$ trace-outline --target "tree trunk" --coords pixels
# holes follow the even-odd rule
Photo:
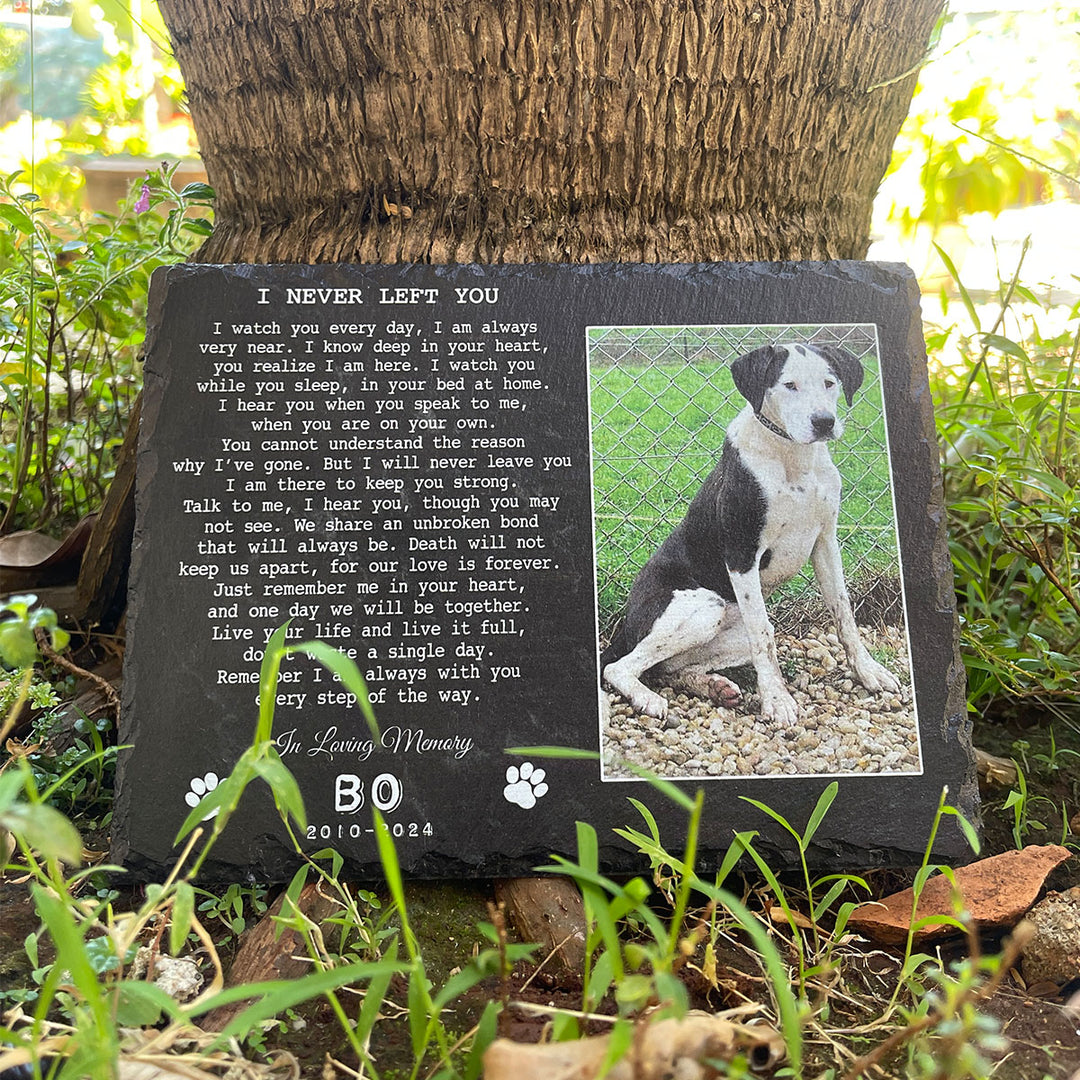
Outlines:
[[[326,262],[696,261],[861,258],[866,252],[872,200],[887,165],[942,0],[560,0],[512,3],[507,0],[228,0],[162,0],[210,181],[218,193],[217,228],[201,253],[205,262]]]

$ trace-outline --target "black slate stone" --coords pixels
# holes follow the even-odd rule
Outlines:
[[[406,874],[416,877],[515,875],[575,849],[575,820],[597,828],[605,870],[639,869],[642,861],[611,830],[640,822],[627,797],[647,802],[671,851],[681,850],[686,815],[642,781],[603,781],[598,761],[513,757],[506,747],[550,745],[599,750],[597,629],[586,339],[587,327],[869,324],[877,328],[921,750],[921,773],[844,776],[811,853],[818,864],[854,867],[919,862],[941,789],[970,818],[978,810],[933,418],[914,277],[898,265],[840,262],[823,264],[428,266],[179,266],[156,272],[151,291],[122,728],[113,857],[147,878],[167,871],[194,779],[226,774],[252,738],[257,710],[254,675],[265,638],[296,605],[320,604],[319,615],[293,614],[302,635],[356,650],[361,671],[425,669],[411,686],[429,699],[410,702],[404,678],[369,680],[383,738],[397,747],[362,748],[369,735],[357,708],[314,702],[317,694],[342,688],[303,657],[287,660],[279,693],[309,695],[279,703],[274,730],[284,761],[298,778],[313,831],[301,840],[306,851],[335,846],[356,878],[379,874],[369,802],[376,786]],[[705,774],[677,782],[687,793],[706,789],[701,866],[716,866],[735,830],[757,829],[772,859],[792,859],[789,837],[738,796],[760,798],[794,823],[803,823],[830,776],[712,778]],[[207,875],[261,881],[287,878],[298,862],[264,784],[253,783],[207,865]],[[545,771],[547,788],[528,808],[506,798],[507,770],[525,761]],[[330,440],[416,437],[422,449],[329,449]],[[968,851],[951,818],[940,831],[937,858],[961,860]],[[500,390],[510,359],[536,362],[517,377],[538,380],[542,389]],[[480,508],[432,510],[422,496],[460,499],[478,494]],[[521,498],[507,527],[485,496]],[[281,586],[343,589],[339,595],[273,596]],[[525,440],[506,450],[471,449],[476,436]],[[513,569],[486,570],[486,559],[551,559]],[[365,804],[351,814],[334,808],[353,791],[364,785]],[[496,339],[547,349],[500,353],[488,369]],[[486,611],[450,614],[446,601],[492,602]],[[506,482],[506,489],[453,487],[462,477]],[[363,509],[329,509],[322,497],[363,500]],[[450,354],[447,343],[483,340],[483,351]],[[419,530],[415,522],[443,516],[463,523]],[[438,690],[472,691],[468,702],[439,701]],[[327,341],[363,343],[363,350],[324,352]],[[430,650],[418,659],[393,660],[393,648]],[[354,744],[329,753],[328,729]],[[480,580],[510,582],[497,591],[469,591]],[[417,752],[419,732],[448,744]],[[490,681],[489,663],[521,674]],[[530,507],[528,497],[559,500],[557,509]],[[461,439],[461,446],[435,448],[434,436]],[[299,449],[261,448],[275,440],[296,441]],[[449,360],[479,361],[475,370],[453,369]],[[393,333],[392,322],[413,325],[407,336]],[[529,328],[479,330],[489,322]]]

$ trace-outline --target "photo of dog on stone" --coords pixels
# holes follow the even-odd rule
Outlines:
[[[700,485],[679,522],[649,556],[633,580],[621,619],[599,662],[603,686],[611,692],[603,736],[605,752],[669,775],[791,775],[918,771],[918,749],[904,634],[893,633],[888,648],[894,670],[872,655],[854,615],[843,568],[838,529],[843,483],[829,447],[844,435],[845,418],[865,380],[861,360],[839,344],[783,341],[750,349],[730,360],[730,378],[745,405],[726,426],[719,460]],[[785,642],[783,656],[766,599],[809,565],[825,609],[812,649]],[[726,672],[751,667],[756,678],[756,698],[750,698]],[[728,731],[724,718],[741,718]]]

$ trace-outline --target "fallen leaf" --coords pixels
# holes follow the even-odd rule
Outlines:
[[[626,1054],[604,1074],[610,1080],[632,1080],[637,1077],[660,1076],[700,1077],[717,1075],[706,1063],[710,1060],[731,1061],[742,1053],[755,1073],[768,1069],[784,1056],[784,1043],[778,1032],[766,1026],[736,1024],[709,1014],[693,1011],[681,1019],[668,1019],[647,1023]],[[606,1035],[565,1042],[542,1044],[515,1043],[507,1039],[495,1039],[484,1055],[484,1080],[592,1080],[600,1075],[605,1062],[610,1037]]]

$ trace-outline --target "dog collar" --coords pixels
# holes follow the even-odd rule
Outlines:
[[[791,436],[783,429],[759,412],[753,413],[760,423],[770,431],[779,436],[790,441],[793,441]]]

